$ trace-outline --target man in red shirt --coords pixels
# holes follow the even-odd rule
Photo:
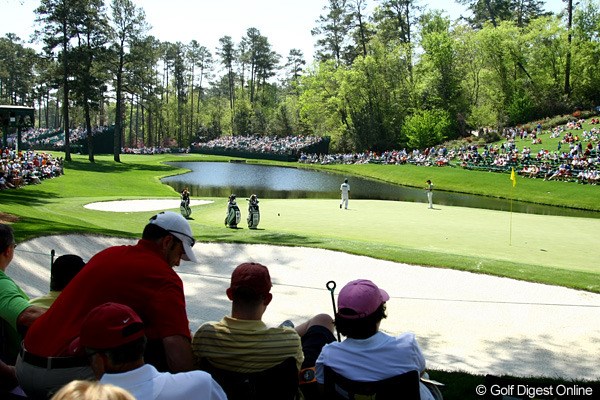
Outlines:
[[[124,304],[132,308],[143,320],[148,343],[144,357],[147,363],[162,371],[176,372],[189,370],[193,368],[189,325],[182,282],[173,267],[178,266],[181,259],[197,262],[192,247],[195,243],[189,223],[179,214],[172,212],[162,212],[151,218],[137,244],[132,246],[114,246],[97,253],[69,284],[46,313],[33,324],[26,335],[20,355],[17,361],[17,377],[29,398],[46,398],[65,384],[75,379],[92,379],[93,375],[88,359],[77,344],[82,322],[87,314],[94,308],[106,302],[114,302]]]

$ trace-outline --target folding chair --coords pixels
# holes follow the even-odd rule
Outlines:
[[[330,366],[324,366],[324,399],[328,400],[345,399],[338,391],[340,389],[348,395],[347,399],[354,400],[420,400],[419,374],[418,371],[411,371],[383,380],[371,382],[361,382],[348,379],[337,373]]]
[[[215,367],[207,361],[203,362],[202,369],[210,373],[215,380],[219,383],[225,392],[229,400],[292,400],[296,399],[299,392],[299,386],[298,371],[295,358],[291,357],[273,367],[262,371],[251,373],[241,373],[220,369]]]

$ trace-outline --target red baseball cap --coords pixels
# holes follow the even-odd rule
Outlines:
[[[230,289],[234,291],[240,288],[246,288],[252,290],[257,294],[262,295],[268,294],[272,286],[270,275],[267,267],[258,263],[251,262],[241,264],[236,267],[232,274],[231,279]]]
[[[84,320],[81,328],[79,342],[80,346],[100,350],[116,348],[131,342],[144,336],[144,327],[143,322],[134,310],[127,306],[122,304],[108,302],[91,310]]]
[[[381,304],[389,300],[390,296],[386,291],[377,287],[371,280],[360,279],[349,282],[341,289],[338,298],[338,314],[340,309],[349,309],[355,312],[356,315],[338,315],[343,318],[352,319],[362,318],[372,314],[379,308]]]

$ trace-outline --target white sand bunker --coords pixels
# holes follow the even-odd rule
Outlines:
[[[141,212],[161,210],[172,209],[179,209],[180,205],[180,199],[147,199],[145,200],[127,200],[111,201],[91,203],[84,205],[85,208],[100,211],[123,212]],[[190,206],[209,204],[213,201],[204,200],[190,200]]]

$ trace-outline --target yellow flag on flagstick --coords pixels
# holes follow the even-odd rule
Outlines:
[[[515,187],[517,182],[516,181],[516,176],[514,168],[515,167],[511,168],[511,174],[510,179],[512,182],[512,186]]]

